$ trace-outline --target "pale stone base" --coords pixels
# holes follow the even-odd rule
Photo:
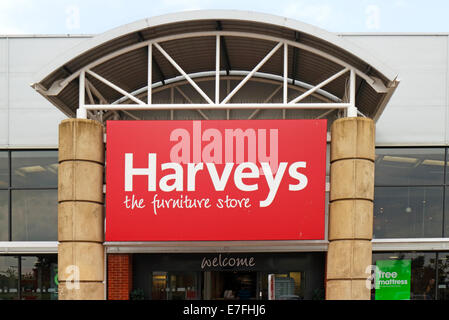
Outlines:
[[[326,300],[370,300],[371,291],[367,285],[365,280],[328,280],[326,288]]]
[[[65,282],[60,282],[58,288],[58,299],[61,300],[104,300],[104,284],[101,282],[82,282],[78,283],[79,288],[74,288],[68,289]],[[70,283],[69,286],[75,286],[75,283]]]

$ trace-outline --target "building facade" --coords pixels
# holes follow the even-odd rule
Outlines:
[[[353,292],[348,298],[358,298],[356,286],[364,286],[370,272],[363,274],[370,265],[397,273],[404,272],[409,285],[399,296],[383,295],[390,299],[447,299],[449,242],[448,237],[449,165],[448,34],[342,34],[329,36],[324,32],[311,33],[310,27],[294,22],[282,24],[273,16],[233,12],[203,12],[200,20],[196,14],[171,15],[138,22],[124,32],[119,28],[100,36],[2,36],[0,44],[0,129],[0,299],[56,299],[68,294],[63,284],[71,274],[62,275],[57,266],[77,264],[66,262],[79,254],[96,258],[90,261],[95,267],[79,275],[94,299],[236,299],[240,287],[245,287],[247,297],[254,299],[324,299],[329,291],[340,292],[346,284],[328,285],[336,282],[341,271]],[[105,241],[103,229],[103,192],[107,192],[101,170],[95,181],[100,187],[100,195],[88,188],[71,198],[61,194],[61,167],[87,162],[101,168],[104,164],[104,146],[93,147],[82,158],[59,139],[78,131],[101,137],[94,142],[82,140],[84,146],[104,142],[102,126],[62,125],[61,120],[77,117],[79,90],[70,86],[86,79],[88,83],[83,99],[91,104],[131,105],[131,96],[148,103],[148,88],[141,89],[141,83],[148,80],[153,84],[150,96],[161,109],[148,111],[124,108],[102,112],[95,110],[86,111],[87,117],[103,125],[108,120],[195,120],[328,119],[324,240],[265,241],[151,241],[145,242]],[[372,157],[375,178],[373,184],[374,198],[372,209],[362,209],[356,206],[370,205],[370,196],[338,197],[333,191],[331,165],[347,158],[331,150],[333,141],[350,139],[331,126],[338,118],[347,119],[348,114],[338,109],[287,109],[283,103],[307,92],[339,71],[331,63],[335,57],[348,62],[338,45],[347,44],[355,52],[369,52],[374,59],[364,66],[361,59],[354,62],[362,72],[378,79],[390,76],[372,68],[385,65],[395,70],[401,81],[395,92],[379,98],[359,74],[356,78],[354,95],[360,118],[375,119],[375,153]],[[220,47],[219,82],[219,102],[233,92],[275,45],[260,37],[261,33],[276,39],[293,39],[303,47],[295,47],[290,41],[266,59],[266,65],[252,74],[253,78],[229,99],[242,105],[226,109],[202,108],[201,91],[216,102],[216,48]],[[332,225],[337,220],[329,218],[329,204],[335,207],[352,198],[355,212],[372,212],[372,229],[362,234],[363,226],[369,225],[369,216],[348,235],[341,236],[343,230]],[[345,102],[350,76],[348,72],[347,82],[323,84],[307,97],[307,103],[315,104]],[[350,241],[350,257],[357,260],[357,248],[364,247],[362,256],[369,252],[369,262],[359,266],[358,276],[345,276],[354,270],[328,269],[344,251],[331,243]],[[85,65],[109,56],[110,64],[94,66],[84,79],[71,82],[62,91],[43,97],[42,92],[51,90],[52,81],[69,77]],[[82,230],[65,230],[61,222],[82,206],[90,206],[87,211],[99,221],[91,231],[87,220]],[[152,75],[140,72],[148,63],[147,45],[137,52],[123,49],[163,37],[160,43],[163,50],[153,45]],[[306,46],[328,53],[328,66],[305,50]],[[126,91],[120,92],[101,82],[95,75],[100,75]],[[371,299],[381,299],[385,285],[371,289]],[[199,40],[193,40],[185,34],[211,31]],[[182,74],[163,53],[165,51],[189,77]],[[370,156],[356,155],[354,161],[370,160]],[[186,78],[194,79],[201,90],[196,90]],[[258,104],[260,108],[247,109],[244,103]],[[279,291],[269,292],[271,281]],[[53,68],[57,61],[67,61],[58,68]],[[190,104],[191,108],[177,108],[182,104]],[[357,142],[360,146],[370,145],[367,141]],[[283,52],[289,63],[283,64]],[[50,76],[55,69],[57,74],[52,80]],[[263,103],[278,104],[267,108]],[[286,65],[287,77],[282,77]],[[237,261],[246,261],[237,267]]]

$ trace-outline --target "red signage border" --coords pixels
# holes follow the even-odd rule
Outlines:
[[[209,120],[205,121],[107,121],[106,189],[106,241],[222,241],[245,240],[313,240],[324,239],[326,148],[327,120]]]

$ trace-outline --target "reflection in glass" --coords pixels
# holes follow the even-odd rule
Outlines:
[[[8,211],[9,193],[8,191],[0,190],[0,241],[8,241],[8,230],[9,228],[8,215],[9,209]]]
[[[375,265],[378,260],[404,260],[411,259],[411,273],[410,300],[434,300],[435,298],[437,284],[436,279],[436,253],[412,252],[394,252],[390,253],[373,253],[373,264]],[[375,299],[375,291],[373,288],[372,293],[372,299]]]
[[[11,256],[0,256],[0,300],[17,300],[19,296],[18,293],[18,258]]]
[[[275,290],[274,294],[275,296],[275,300],[304,300],[304,273],[300,272],[290,272],[288,273],[278,274],[274,274]]]
[[[449,253],[447,252],[440,252],[442,253],[438,253],[438,280],[437,299],[440,300],[449,300]]]
[[[445,203],[444,222],[444,234],[443,236],[447,238],[448,236],[449,238],[449,186],[446,186],[445,191]]]
[[[42,256],[21,256],[21,298],[25,300],[57,300],[57,286],[56,281],[57,271],[56,256],[52,255],[46,255]]]
[[[152,277],[152,290],[151,292],[153,301],[154,300],[167,300],[166,290],[167,286],[167,272],[153,272]]]
[[[446,185],[449,185],[449,148],[446,148],[446,174],[445,181]]]
[[[12,190],[12,241],[57,241],[57,190]]]
[[[12,177],[12,187],[37,187],[42,188],[49,187],[47,188],[57,187],[58,151],[11,151]]]
[[[375,187],[374,212],[374,238],[409,238],[432,237],[442,237],[443,195],[443,187]]]
[[[198,272],[152,272],[152,281],[151,300],[192,300],[198,298]]]
[[[376,148],[375,184],[379,186],[392,185],[442,185],[444,181],[445,153],[445,148]]]
[[[8,152],[6,151],[0,151],[0,189],[7,188],[9,187],[9,165]]]

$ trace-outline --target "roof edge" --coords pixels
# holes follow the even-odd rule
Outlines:
[[[391,82],[397,78],[398,74],[389,67],[368,52],[346,40],[337,34],[332,33],[318,27],[285,17],[269,14],[250,11],[232,10],[197,10],[195,11],[187,11],[162,15],[143,19],[127,24],[120,26],[85,40],[53,59],[52,62],[33,75],[33,84],[40,82],[56,70],[85,52],[95,48],[107,42],[130,33],[144,29],[177,22],[201,20],[237,20],[253,22],[264,23],[299,31],[324,40],[356,56],[377,70],[382,74]]]

